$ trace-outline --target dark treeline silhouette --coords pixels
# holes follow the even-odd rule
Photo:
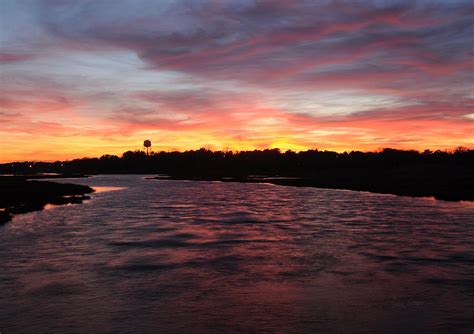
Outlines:
[[[120,157],[113,155],[105,155],[99,158],[85,158],[62,162],[20,162],[0,165],[0,173],[13,174],[55,173],[64,174],[148,173],[166,174],[176,179],[214,180],[256,182],[262,181],[295,186],[309,186],[348,189],[417,196],[433,196],[445,199],[474,199],[474,150],[459,148],[453,151],[430,151],[398,150],[386,148],[378,152],[363,152],[357,151],[340,153],[328,151],[313,150],[298,152],[288,151],[282,152],[278,149],[272,149],[236,152],[211,151],[204,149],[182,152],[161,152],[148,155],[141,151],[127,151]],[[264,179],[254,176],[267,176]]]
[[[325,169],[342,168],[367,168],[388,169],[414,166],[430,168],[434,166],[458,167],[465,166],[474,167],[474,150],[459,148],[453,152],[441,151],[424,151],[384,149],[379,152],[364,152],[356,151],[340,153],[329,151],[310,150],[299,152],[288,151],[282,152],[278,149],[273,149],[233,152],[214,151],[203,149],[180,152],[160,152],[147,155],[142,151],[126,151],[121,157],[114,155],[104,155],[99,158],[84,158],[68,161],[46,162],[17,162],[0,164],[0,174],[24,174],[47,173],[75,174],[142,173],[162,173],[176,176],[180,175],[191,176],[241,176],[256,175],[279,176],[308,176]]]

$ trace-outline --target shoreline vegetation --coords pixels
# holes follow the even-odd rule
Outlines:
[[[8,222],[12,219],[14,215],[43,210],[47,204],[57,205],[74,204],[81,203],[91,197],[86,195],[91,193],[95,190],[87,186],[72,184],[57,183],[49,181],[43,181],[31,180],[32,178],[41,179],[47,176],[39,176],[0,176],[0,225]],[[73,177],[70,175],[57,175],[53,177]]]
[[[247,183],[265,183],[283,186],[302,187],[308,187],[328,189],[333,189],[357,191],[364,191],[374,193],[413,197],[432,197],[438,200],[453,201],[474,201],[474,194],[470,189],[446,184],[438,188],[430,187],[426,187],[422,189],[417,188],[418,184],[406,179],[400,183],[387,185],[379,180],[374,180],[372,175],[367,179],[362,177],[355,180],[346,178],[342,178],[338,175],[326,175],[322,174],[318,177],[310,178],[288,177],[276,177],[262,176],[258,175],[245,177],[210,177],[188,176],[164,176],[150,177],[150,179],[161,180],[181,180],[204,181],[236,182]],[[369,176],[366,173],[365,177]]]
[[[100,174],[143,174],[166,175],[151,177],[149,179],[163,179],[230,182],[265,183],[287,186],[312,187],[349,190],[417,197],[433,197],[437,199],[453,201],[474,201],[474,150],[459,148],[451,152],[441,151],[423,151],[384,149],[379,152],[336,152],[312,150],[302,152],[282,151],[274,149],[235,152],[213,151],[205,149],[182,152],[163,152],[147,154],[141,151],[127,151],[120,157],[113,155],[105,155],[99,158],[85,158],[68,161],[46,162],[19,162],[0,164],[0,197],[0,222],[6,222],[15,214],[40,210],[47,204],[57,204],[80,203],[94,190],[90,187],[71,184],[60,184],[48,181],[33,181],[32,178],[61,178]]]

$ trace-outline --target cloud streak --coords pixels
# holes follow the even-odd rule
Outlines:
[[[80,135],[83,127],[82,152],[91,146],[90,154],[100,154],[103,148],[119,152],[146,137],[156,137],[162,149],[208,146],[238,149],[280,145],[284,148],[375,149],[384,146],[421,149],[451,148],[458,145],[473,146],[473,86],[474,4],[470,1],[286,1],[282,0],[178,1],[124,0],[83,1],[47,0],[18,2],[6,0],[0,58],[2,73],[0,104],[2,119],[9,119],[0,126],[0,132],[40,134],[45,126],[53,137],[68,139],[68,134]],[[13,139],[8,142],[9,148],[19,144]],[[21,158],[21,153],[1,159]],[[79,151],[70,153],[71,157],[81,155]],[[76,132],[63,129],[79,128]]]

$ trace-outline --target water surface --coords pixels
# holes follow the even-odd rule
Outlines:
[[[13,221],[0,228],[0,329],[1,333],[64,332],[74,333],[97,332],[189,333],[262,332],[299,333],[322,332],[382,332],[471,333],[474,329],[474,204],[466,202],[450,202],[338,190],[285,187],[265,184],[148,180],[143,176],[125,176],[115,175],[63,181],[90,185],[99,189],[85,204],[55,207],[15,217]]]

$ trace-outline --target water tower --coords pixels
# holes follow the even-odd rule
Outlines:
[[[147,155],[149,155],[150,151],[150,149],[152,145],[150,140],[145,140],[143,145],[144,145],[146,152]]]

